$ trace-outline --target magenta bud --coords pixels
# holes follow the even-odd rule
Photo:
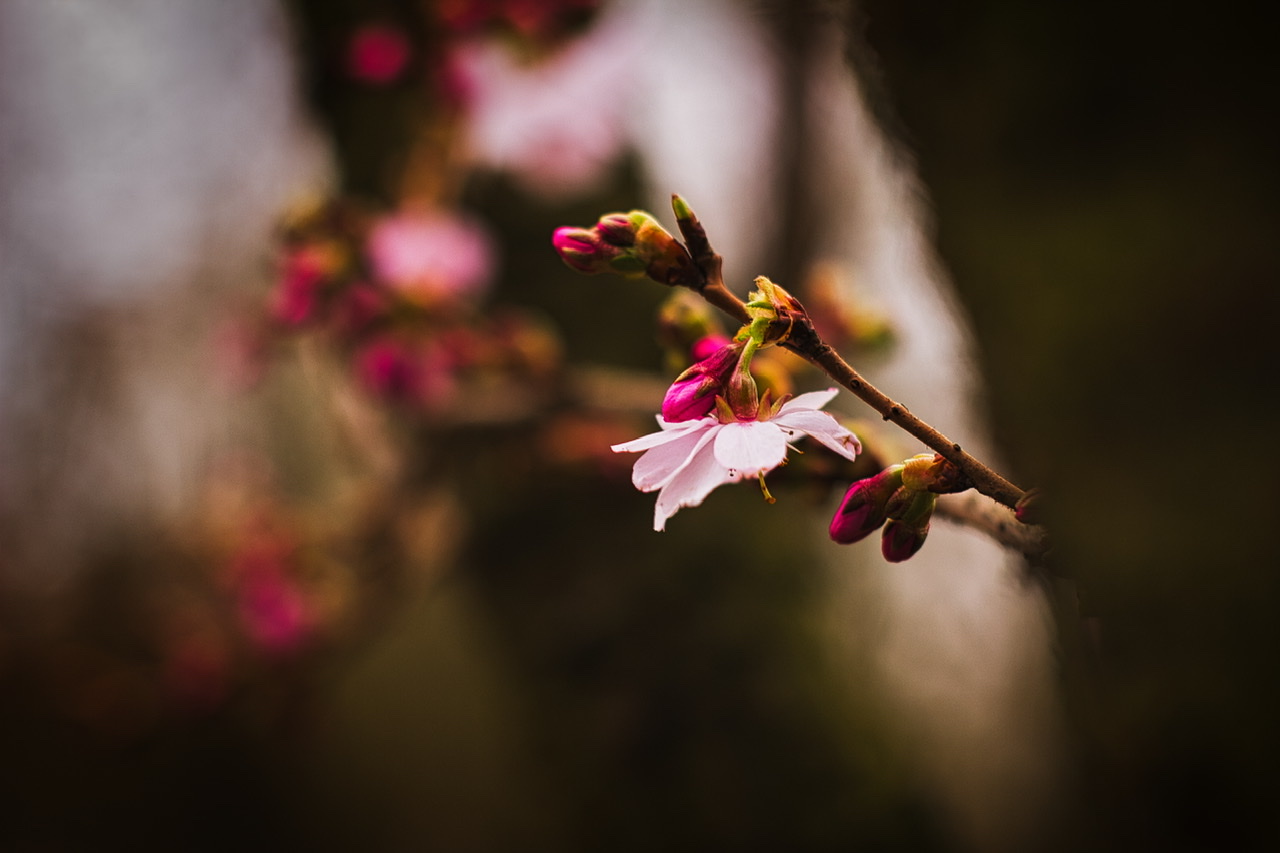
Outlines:
[[[885,559],[890,562],[901,562],[907,560],[920,550],[926,538],[929,528],[927,522],[923,528],[915,528],[902,521],[896,520],[890,520],[885,526],[882,535],[881,551]]]
[[[695,341],[690,348],[690,355],[694,362],[700,362],[710,357],[731,344],[731,340],[723,335],[707,335]]]
[[[902,465],[895,465],[882,471],[875,476],[854,482],[846,493],[829,526],[829,536],[839,544],[848,544],[861,540],[885,524],[888,513],[888,504],[892,496],[900,490],[902,479]]]
[[[885,526],[882,536],[882,552],[886,560],[899,563],[913,556],[922,546],[929,531],[931,516],[937,501],[936,494],[925,491],[914,491],[904,488],[895,494],[893,503],[897,502],[901,492],[907,492],[906,506],[890,507],[890,519]]]
[[[566,265],[580,272],[591,274],[607,271],[609,262],[617,250],[609,250],[600,244],[599,238],[592,230],[562,226],[554,231],[552,241],[554,247]]]
[[[604,242],[616,246],[625,248],[634,245],[636,241],[636,226],[629,214],[613,213],[601,217],[597,223],[596,228]]]
[[[726,342],[678,376],[666,393],[662,407],[662,417],[669,423],[699,418],[708,414],[715,408],[717,396],[724,391],[726,381],[736,368],[743,345]]]
[[[708,376],[694,376],[684,380],[678,380],[671,385],[664,398],[661,411],[663,419],[670,423],[697,419],[709,414],[715,406],[716,392],[721,386]]]

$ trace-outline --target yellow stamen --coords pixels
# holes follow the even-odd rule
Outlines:
[[[762,471],[758,473],[759,484],[764,497],[767,502],[771,504],[775,503],[776,499],[770,493],[765,482],[764,472]]]

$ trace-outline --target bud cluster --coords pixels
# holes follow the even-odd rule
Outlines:
[[[696,286],[702,279],[687,249],[668,232],[661,225],[651,214],[641,210],[634,210],[627,213],[606,214],[591,228],[560,227],[553,233],[552,242],[563,261],[570,267],[582,273],[593,274],[610,272],[628,276],[646,276],[662,284]]]
[[[830,523],[829,534],[837,543],[848,544],[861,540],[882,527],[882,554],[889,562],[902,562],[918,552],[927,537],[938,494],[961,491],[969,487],[963,476],[950,462],[936,454],[919,454],[904,462],[890,466],[874,476],[852,483]]]

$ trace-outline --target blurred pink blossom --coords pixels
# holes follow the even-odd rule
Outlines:
[[[406,36],[398,29],[384,24],[369,24],[357,29],[349,41],[346,59],[348,73],[353,77],[364,82],[379,85],[391,83],[402,74],[409,60],[410,48]]]
[[[354,368],[358,382],[372,395],[385,399],[409,404],[429,405],[447,397],[453,391],[454,381],[448,355],[430,342],[410,342],[384,336],[371,341],[356,353]]]
[[[288,655],[300,649],[312,632],[305,600],[296,583],[281,569],[273,571],[260,571],[243,579],[237,593],[239,612],[247,634],[254,643],[265,652],[275,656]]]
[[[272,656],[285,656],[300,650],[312,633],[313,625],[302,591],[293,575],[295,567],[296,545],[290,536],[264,522],[262,529],[251,531],[247,539],[233,555],[228,567],[228,573],[241,623],[247,637],[260,651]]]
[[[285,256],[279,281],[273,293],[270,312],[273,318],[284,325],[293,326],[301,325],[313,316],[318,296],[326,277],[330,262],[325,250],[316,246],[304,246],[292,250]]]
[[[480,292],[492,276],[494,251],[492,241],[480,224],[443,212],[410,213],[406,212],[382,218],[371,230],[366,247],[369,259],[378,278],[389,287],[408,298],[427,303],[443,298],[471,296]]]
[[[473,32],[484,27],[505,24],[527,37],[534,38],[552,37],[577,18],[595,11],[600,0],[436,0],[436,13],[442,25],[455,33]]]
[[[509,172],[533,191],[554,196],[580,193],[596,185],[619,156],[625,143],[624,111],[640,81],[636,72],[640,44],[627,27],[597,27],[550,57],[533,64],[522,64],[506,44],[493,40],[471,40],[460,43],[449,56],[446,78],[462,98],[467,118],[469,153],[477,165]]]

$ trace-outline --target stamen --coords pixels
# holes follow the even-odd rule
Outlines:
[[[770,493],[765,482],[764,472],[762,471],[758,473],[758,477],[761,490],[766,501],[771,504],[775,503],[776,499]]]

